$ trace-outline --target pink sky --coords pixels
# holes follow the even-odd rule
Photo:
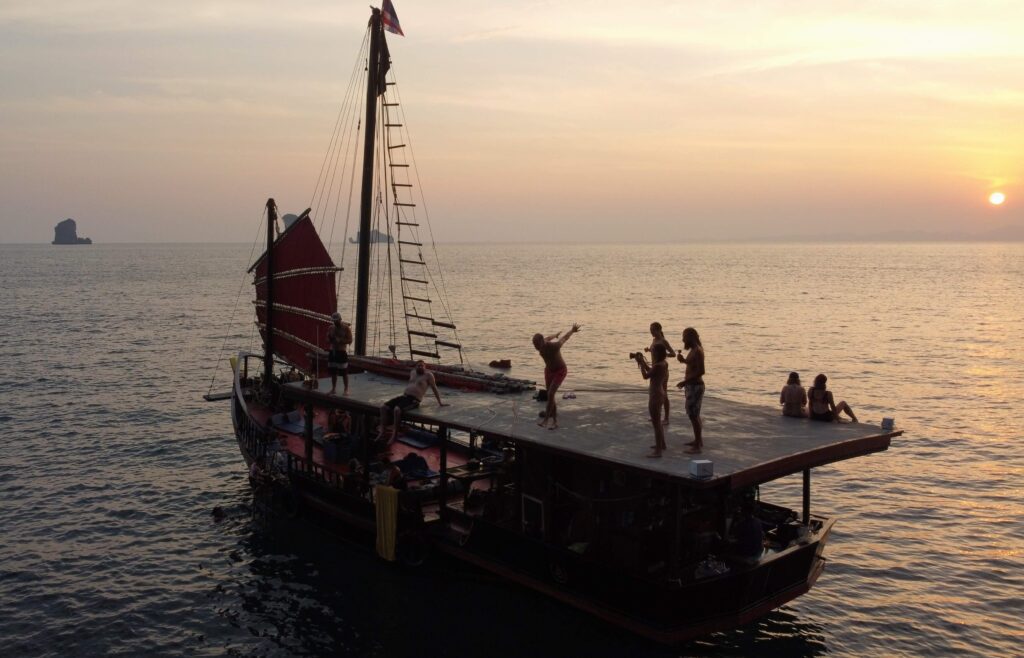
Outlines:
[[[407,38],[390,36],[391,50],[437,240],[668,241],[876,235],[895,232],[979,232],[1024,223],[1024,88],[1024,5],[1012,2],[834,2],[810,7],[805,3],[663,3],[655,16],[611,2],[395,2]],[[369,13],[364,2],[182,2],[149,8],[124,0],[15,0],[0,7],[0,198],[0,242],[48,242],[55,222],[70,216],[96,241],[251,241],[266,197],[295,212],[307,207]],[[998,208],[986,200],[997,189],[1007,196]]]

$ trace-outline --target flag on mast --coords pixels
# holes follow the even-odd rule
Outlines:
[[[382,23],[385,29],[393,33],[404,37],[404,33],[401,28],[391,0],[383,0],[381,11],[381,17]]]

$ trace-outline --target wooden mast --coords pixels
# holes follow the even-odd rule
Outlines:
[[[365,123],[365,137],[360,212],[360,223],[358,257],[357,297],[355,313],[355,322],[354,351],[356,355],[366,356],[369,283],[370,248],[373,183],[377,98],[381,91],[378,87],[380,80],[380,42],[383,37],[380,10],[373,7],[370,22],[370,42],[367,75],[367,93]]]
[[[264,387],[269,387],[272,380],[273,370],[273,330],[274,278],[273,251],[274,235],[277,219],[277,207],[273,198],[269,198],[266,203],[267,217],[266,276],[265,345],[264,368]]]

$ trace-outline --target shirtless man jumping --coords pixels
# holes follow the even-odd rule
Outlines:
[[[704,352],[697,331],[691,327],[687,327],[681,336],[687,353],[685,357],[681,351],[676,355],[679,361],[686,364],[685,378],[676,385],[684,390],[686,411],[693,427],[695,439],[686,445],[692,446],[686,452],[693,453],[700,453],[703,446],[702,433],[703,422],[700,415],[702,402],[705,389],[703,379],[705,372],[705,363]]]
[[[450,406],[442,401],[436,383],[434,375],[426,369],[424,360],[418,360],[410,373],[409,382],[403,395],[395,397],[382,405],[380,409],[380,428],[377,439],[383,438],[389,418],[393,419],[391,436],[392,440],[397,437],[402,412],[416,409],[422,401],[429,387],[436,396],[439,407]]]
[[[547,405],[544,417],[537,425],[544,427],[550,419],[551,423],[548,429],[558,429],[557,417],[556,393],[567,375],[567,367],[560,351],[562,347],[569,338],[580,330],[580,325],[574,323],[569,331],[563,336],[559,333],[546,337],[542,334],[538,333],[533,336],[533,344],[543,358],[545,365],[545,384],[547,391]]]
[[[642,354],[636,352],[635,357],[643,377],[649,380],[649,411],[655,435],[655,443],[648,457],[659,459],[666,448],[664,424],[661,419],[662,410],[667,404],[667,395],[666,391],[668,376],[668,365],[666,359],[667,350],[665,344],[657,343],[650,348],[653,363],[649,366]]]

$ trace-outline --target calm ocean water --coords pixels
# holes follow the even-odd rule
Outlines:
[[[204,403],[202,393],[228,388],[227,354],[254,345],[248,282],[249,245],[102,245],[74,247],[0,245],[0,364],[0,427],[6,440],[0,460],[0,647],[10,656],[127,654],[208,655],[736,655],[1020,655],[1024,634],[1024,464],[1020,404],[1024,397],[1024,244],[859,245],[439,246],[450,300],[472,363],[511,357],[516,375],[538,378],[541,369],[528,337],[581,323],[584,329],[564,349],[572,377],[635,382],[639,375],[625,354],[648,343],[647,324],[659,319],[675,343],[685,325],[698,328],[708,354],[708,394],[773,406],[788,371],[829,374],[831,388],[868,423],[892,415],[906,432],[887,452],[815,470],[812,507],[839,519],[827,549],[828,567],[813,591],[752,625],[670,649],[650,644],[525,590],[440,561],[413,572],[382,564],[368,551],[301,526],[273,534],[249,521],[249,490],[225,403]],[[799,481],[784,481],[761,487],[764,499],[798,505]],[[679,415],[668,437],[678,443],[687,425]],[[216,505],[228,513],[219,523],[210,516]],[[347,287],[339,300],[345,312],[351,307]],[[705,439],[714,442],[714,418]]]

